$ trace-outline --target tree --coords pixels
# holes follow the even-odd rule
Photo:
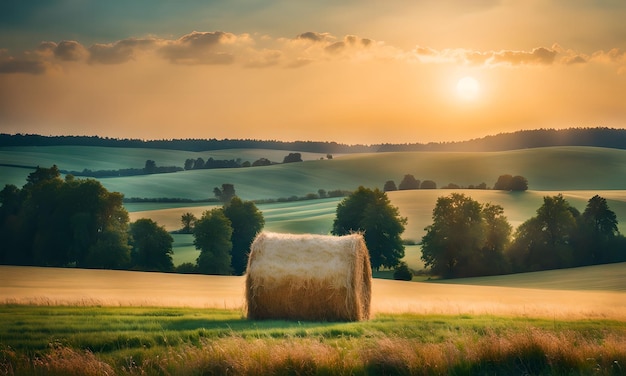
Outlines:
[[[198,157],[194,162],[193,169],[203,169],[205,166],[205,162],[202,157]]]
[[[153,173],[155,172],[157,168],[156,163],[154,160],[146,160],[144,168],[144,171],[149,174]]]
[[[265,158],[260,158],[252,163],[252,167],[263,166],[267,166],[271,165],[271,161],[269,159]]]
[[[572,240],[575,240],[574,233],[577,227],[576,217],[580,215],[577,210],[571,207],[560,193],[556,196],[545,196],[543,205],[537,209],[537,215],[523,223],[515,233],[515,239],[510,249],[511,257],[518,271],[534,271],[569,267],[575,264],[572,244]]]
[[[289,153],[288,155],[284,157],[283,162],[284,163],[302,162],[303,161],[301,155],[301,153]]]
[[[413,175],[409,174],[406,174],[403,178],[403,179],[398,186],[399,191],[400,190],[408,190],[419,189],[420,187],[420,181],[416,179]]]
[[[26,183],[21,190],[14,186],[6,186],[1,195],[2,205],[0,212],[0,233],[3,239],[3,246],[8,245],[0,258],[3,263],[48,266],[70,266],[120,268],[127,264],[129,251],[127,238],[128,222],[128,214],[123,206],[123,196],[119,193],[107,191],[98,181],[91,179],[76,179],[69,175],[64,181],[54,165],[52,168],[38,168],[28,176]],[[90,256],[90,252],[101,252],[102,254]],[[121,259],[116,261],[110,258],[118,256]]]
[[[372,190],[361,186],[337,205],[336,217],[333,223],[332,235],[344,235],[356,232],[362,232],[370,254],[371,264],[374,269],[382,267],[395,267],[404,256],[404,247],[400,236],[404,231],[407,219],[400,216],[397,207],[392,206],[386,194],[378,189]]]
[[[511,182],[513,178],[513,176],[509,174],[507,174],[499,176],[495,184],[494,185],[494,190],[506,190],[506,191],[510,190]]]
[[[90,247],[89,252],[83,265],[90,268],[117,269],[126,269],[130,261],[130,248],[128,244],[128,239],[127,234],[108,229],[102,232],[95,244]]]
[[[244,274],[246,270],[251,243],[264,226],[265,221],[261,212],[252,201],[243,201],[237,197],[233,197],[229,203],[224,206],[223,210],[226,217],[230,220],[232,229],[231,241],[232,245],[231,258],[231,264],[234,274],[239,275]]]
[[[582,215],[579,219],[578,231],[576,233],[576,257],[579,265],[587,265],[605,263],[611,261],[611,245],[616,237],[620,236],[618,228],[618,221],[615,212],[609,209],[607,201],[602,197],[596,195],[589,199],[585,209]]]
[[[322,189],[318,189],[318,194],[319,198],[326,198],[327,196],[327,194],[326,190]]]
[[[213,191],[216,198],[218,198],[221,202],[225,203],[230,201],[232,198],[236,196],[234,185],[229,183],[226,183],[222,184],[222,189],[215,187]]]
[[[209,211],[205,211],[194,227],[194,246],[201,251],[197,259],[198,272],[203,274],[230,275],[232,270],[231,265],[231,254],[232,244],[231,239],[233,230],[231,226],[230,220],[226,217],[222,208],[216,208]]]
[[[515,191],[526,191],[528,188],[528,182],[526,178],[522,176],[518,175],[517,176],[513,176],[509,174],[505,174],[498,177],[498,179],[494,185],[494,190]]]
[[[437,186],[435,182],[431,180],[425,180],[421,182],[420,189],[436,189]]]
[[[174,270],[172,258],[173,252],[172,248],[173,238],[165,229],[152,220],[143,218],[139,219],[135,222],[130,224],[130,244],[132,248],[131,253],[132,268],[143,270],[168,272]]]
[[[194,168],[195,160],[193,159],[186,159],[184,165],[184,169],[186,170],[190,170]]]
[[[514,191],[524,191],[528,190],[528,182],[526,178],[518,175],[519,176],[514,176],[511,180],[509,190]]]
[[[394,280],[396,280],[411,281],[413,277],[413,274],[406,263],[407,262],[401,261],[395,269],[393,275]]]
[[[398,189],[394,181],[393,180],[389,180],[385,182],[383,189],[384,192],[393,191],[399,190]]]
[[[184,213],[181,217],[182,226],[183,226],[181,230],[182,233],[188,234],[192,233],[193,228],[197,219],[195,215],[193,213],[187,212],[188,213]]]
[[[433,224],[426,227],[426,233],[421,240],[422,254],[421,259],[425,262],[425,266],[431,268],[432,273],[446,277],[455,277],[464,276],[472,253],[480,249],[484,241],[484,229],[482,225],[481,206],[478,202],[462,194],[455,193],[446,197],[439,197],[433,212]]]

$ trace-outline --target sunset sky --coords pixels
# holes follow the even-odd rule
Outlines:
[[[239,138],[332,141],[351,144],[423,142],[462,140],[524,129],[582,127],[626,128],[626,0],[518,0],[386,1],[360,0],[337,1],[239,0],[220,1],[108,0],[8,0],[0,2],[0,133],[34,133],[48,135],[93,135],[147,139],[180,138]]]

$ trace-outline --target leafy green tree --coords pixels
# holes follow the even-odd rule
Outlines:
[[[197,219],[195,215],[193,213],[187,212],[188,213],[184,213],[181,217],[182,226],[181,232],[184,233],[188,234],[192,233],[193,227],[194,226]]]
[[[234,196],[231,200],[223,209],[225,215],[231,222],[232,229],[231,244],[232,242],[231,264],[234,274],[239,275],[244,274],[246,270],[251,243],[264,226],[265,222],[262,212],[256,206],[253,201],[243,201],[238,197]]]
[[[522,176],[518,175],[517,176],[513,176],[509,174],[505,174],[498,177],[498,179],[494,185],[494,190],[515,191],[526,191],[528,188],[528,182],[526,178]]]
[[[194,169],[201,169],[205,168],[205,162],[203,158],[199,157],[194,161],[193,168]]]
[[[506,191],[510,190],[511,182],[513,178],[513,176],[509,174],[507,174],[499,176],[495,184],[494,185],[494,190],[506,190]]]
[[[236,196],[234,185],[229,183],[224,183],[223,185],[222,183],[222,188],[215,187],[213,191],[216,198],[225,203],[230,202],[231,199]]]
[[[284,163],[302,162],[303,161],[301,155],[301,153],[289,153],[288,155],[284,157],[283,162]]]
[[[125,269],[129,266],[130,260],[130,247],[128,244],[128,237],[126,233],[107,228],[102,232],[95,243],[90,248],[84,264],[85,267],[92,268],[115,269]]]
[[[481,205],[476,201],[462,194],[454,193],[449,196],[438,198],[433,213],[433,223],[425,228],[426,232],[422,239],[422,259],[434,274],[446,277],[454,277],[465,276],[473,253],[477,252],[484,243],[484,228],[481,213]]]
[[[201,251],[197,259],[198,272],[203,274],[230,275],[232,271],[231,264],[231,254],[232,244],[231,239],[233,231],[230,220],[225,216],[223,208],[216,208],[209,211],[205,211],[194,227],[194,246]]]
[[[185,160],[184,166],[184,170],[190,170],[194,168],[195,160],[190,158],[189,158]]]
[[[618,228],[618,222],[616,214],[609,208],[606,199],[598,195],[596,195],[589,199],[585,209],[579,219],[579,224],[578,229],[575,235],[576,245],[576,257],[579,265],[587,265],[611,262],[611,246],[620,235]]]
[[[406,263],[407,262],[401,261],[395,269],[393,275],[394,280],[396,280],[411,281],[413,277],[413,274]]]
[[[527,221],[519,227],[515,234],[515,239],[510,249],[511,257],[518,271],[534,271],[569,267],[575,265],[572,243],[574,233],[577,227],[576,217],[580,215],[574,207],[573,209],[561,194],[555,196],[545,196],[543,205],[537,209],[537,215]]]
[[[404,231],[407,219],[400,216],[397,208],[391,204],[386,194],[378,189],[372,190],[361,186],[337,205],[336,217],[333,223],[332,235],[344,235],[356,232],[363,232],[365,241],[369,250],[372,267],[376,269],[383,267],[395,267],[404,256],[404,246],[401,239],[401,235]]]
[[[151,219],[142,218],[130,224],[130,245],[132,246],[131,259],[133,268],[143,270],[168,272],[174,269],[172,258],[173,252],[172,248],[173,238],[166,230]]]
[[[398,188],[400,190],[408,190],[419,189],[420,187],[420,181],[416,179],[413,175],[409,174],[406,174],[403,178],[403,180],[399,183]]]
[[[385,182],[383,189],[384,192],[393,191],[397,191],[398,189],[394,181],[393,180],[389,180]]]
[[[525,177],[517,175],[518,176],[514,176],[511,180],[509,189],[512,191],[524,191],[528,190],[528,181]]]
[[[115,192],[108,192],[98,181],[91,179],[76,179],[72,176],[67,176],[65,180],[61,179],[58,169],[54,166],[50,168],[38,168],[28,176],[26,183],[20,191],[14,186],[5,187],[0,198],[3,202],[0,212],[0,233],[4,237],[3,244],[11,245],[1,258],[3,263],[54,266],[122,267],[127,261],[124,252],[128,250],[126,234],[128,223],[128,214],[122,204],[123,195]],[[106,243],[113,249],[121,250],[121,262],[92,262],[98,257],[88,257],[93,250],[101,251],[96,245]],[[10,200],[10,204],[5,204],[5,200]],[[120,232],[116,236],[110,233]],[[122,243],[112,244],[116,240]]]
[[[149,174],[153,173],[155,172],[157,168],[156,163],[154,160],[146,160],[144,168],[144,171]]]

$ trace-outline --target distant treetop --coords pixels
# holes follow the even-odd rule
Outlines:
[[[29,134],[10,134],[0,133],[0,147],[9,146],[89,146],[112,147],[146,148],[197,151],[219,150],[236,148],[281,150],[320,153],[345,153],[411,151],[500,151],[553,146],[587,146],[620,149],[626,149],[626,129],[598,127],[594,128],[583,128],[523,130],[511,133],[502,133],[481,138],[457,142],[388,144],[360,145],[350,145],[334,142],[312,141],[299,141],[289,142],[273,140],[238,139],[183,139],[161,140],[121,139],[95,136],[48,136]]]

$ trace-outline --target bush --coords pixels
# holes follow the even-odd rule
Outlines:
[[[198,273],[198,271],[196,265],[192,263],[189,262],[178,265],[175,269],[176,274],[177,273],[184,274],[194,274]]]
[[[394,280],[396,280],[411,281],[413,277],[413,274],[406,263],[406,262],[403,261],[395,268],[393,276]]]

